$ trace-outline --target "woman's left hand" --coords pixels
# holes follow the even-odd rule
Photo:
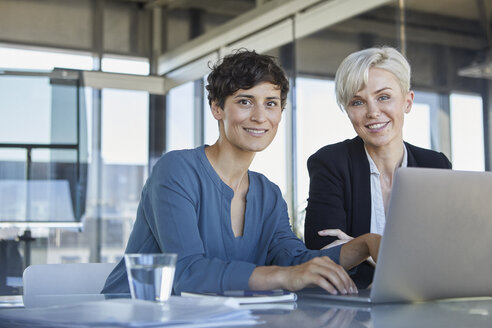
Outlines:
[[[342,230],[338,229],[327,229],[323,230],[317,232],[321,236],[330,236],[337,237],[338,239],[327,245],[322,248],[322,249],[326,249],[339,245],[343,244],[353,239],[354,238],[350,236],[343,232]]]

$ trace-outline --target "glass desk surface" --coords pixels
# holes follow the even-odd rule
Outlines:
[[[359,303],[337,302],[317,299],[303,296],[302,291],[298,293],[298,302],[284,303],[270,303],[244,306],[250,309],[260,323],[256,326],[285,328],[297,327],[407,327],[492,327],[492,298],[462,299],[438,301],[409,304],[386,304],[370,305]],[[103,301],[107,299],[122,298],[129,298],[129,294],[113,294],[107,295],[89,294],[87,295],[47,295],[39,296],[36,300],[36,306],[47,306],[73,304],[88,301]],[[10,300],[13,302],[21,300],[18,296]],[[0,308],[0,317],[3,310],[8,310],[8,308]]]

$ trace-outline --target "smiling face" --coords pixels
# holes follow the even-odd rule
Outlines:
[[[354,128],[358,136],[362,138],[367,148],[376,150],[397,144],[401,145],[403,141],[402,134],[404,119],[404,114],[410,112],[414,95],[413,91],[403,93],[394,75],[388,71],[378,68],[370,68],[368,74],[368,81],[366,86],[355,94],[351,99],[345,109]]]
[[[256,152],[264,150],[272,141],[276,134],[281,118],[282,113],[280,91],[278,87],[268,82],[262,82],[249,89],[240,89],[226,98],[223,109],[219,107],[216,102],[212,102],[212,112],[214,116],[219,122],[219,127],[220,133],[219,142],[223,145],[231,146],[242,151]]]

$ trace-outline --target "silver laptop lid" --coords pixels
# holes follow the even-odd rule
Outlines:
[[[453,297],[492,296],[492,172],[474,172],[416,168],[401,168],[395,174],[385,230],[381,245],[371,292],[372,302],[419,301]]]

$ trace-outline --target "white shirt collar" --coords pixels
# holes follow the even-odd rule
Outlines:
[[[375,174],[379,175],[380,173],[375,163],[369,153],[365,145],[364,144],[364,149],[369,163],[370,173],[371,174]],[[407,150],[405,145],[403,146],[404,150],[403,159],[400,167],[404,167],[403,168],[408,166],[408,155]]]

